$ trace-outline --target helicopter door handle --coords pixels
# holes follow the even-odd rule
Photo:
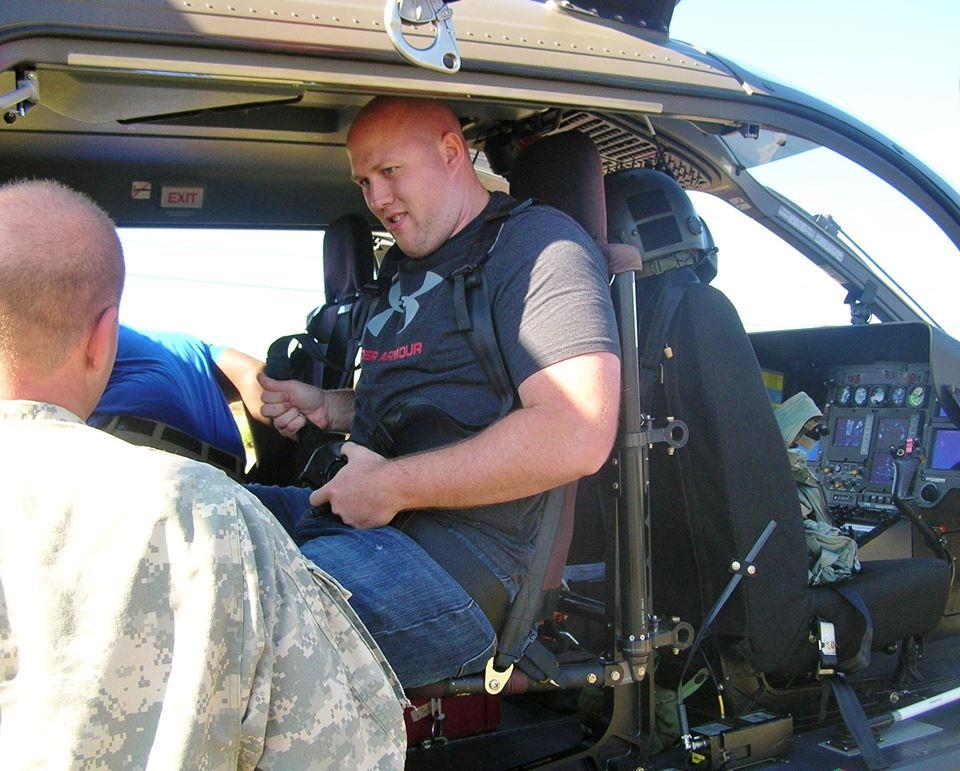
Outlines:
[[[453,13],[443,0],[387,0],[384,12],[384,21],[389,38],[398,52],[409,62],[430,69],[451,74],[459,72],[461,60],[458,50],[452,18]],[[431,26],[435,38],[426,48],[415,47],[406,40],[403,30],[404,23],[420,28],[427,25]]]

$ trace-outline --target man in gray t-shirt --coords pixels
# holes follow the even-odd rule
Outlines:
[[[615,434],[619,393],[619,350],[605,267],[597,246],[573,220],[550,207],[536,205],[508,219],[483,270],[499,345],[516,398],[514,410],[498,421],[499,403],[465,336],[454,327],[453,284],[445,278],[471,257],[485,215],[504,206],[508,199],[487,192],[477,178],[455,114],[439,102],[381,98],[369,103],[351,127],[347,142],[353,176],[372,211],[395,238],[404,255],[394,284],[372,309],[363,339],[363,363],[357,391],[320,391],[304,384],[264,380],[264,413],[284,435],[293,435],[309,420],[326,429],[351,432],[343,451],[349,462],[331,482],[310,495],[312,505],[330,504],[339,544],[324,536],[303,544],[303,551],[336,576],[353,592],[355,605],[407,686],[481,669],[490,646],[460,659],[462,666],[438,665],[427,675],[414,670],[434,654],[463,643],[456,617],[474,612],[453,603],[434,640],[404,634],[441,601],[424,596],[436,581],[394,576],[389,587],[377,582],[377,571],[393,571],[403,557],[388,564],[356,556],[366,548],[399,550],[394,528],[385,528],[401,510],[443,521],[480,555],[513,593],[526,574],[545,491],[596,471],[608,455]],[[367,447],[375,424],[397,401],[425,400],[473,430],[469,439],[404,457],[385,459]],[[421,601],[388,618],[383,605],[406,604],[383,593],[419,594]],[[424,553],[416,553],[417,571],[439,567]],[[338,576],[336,562],[349,562],[351,575]],[[401,661],[413,645],[418,647],[412,662]],[[390,537],[390,544],[370,545],[380,537]]]

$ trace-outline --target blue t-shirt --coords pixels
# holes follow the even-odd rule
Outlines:
[[[104,425],[112,415],[129,415],[160,421],[227,452],[243,457],[244,449],[240,432],[216,378],[215,362],[224,349],[217,346],[211,346],[190,335],[166,332],[142,332],[121,324],[116,361],[104,393],[88,423],[94,426]]]

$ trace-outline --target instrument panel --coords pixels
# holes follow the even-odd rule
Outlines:
[[[934,401],[929,369],[924,365],[887,362],[866,366],[840,366],[831,368],[827,374],[827,401],[820,429],[819,453],[812,454],[810,459],[824,485],[828,504],[835,517],[855,530],[870,531],[877,525],[899,517],[892,498],[894,471],[891,448],[904,447],[908,453],[923,453],[930,402]]]
[[[918,506],[925,509],[946,509],[960,513],[960,430],[949,420],[937,401],[928,365],[892,363],[832,367],[827,373],[827,399],[820,428],[820,439],[808,457],[808,463],[823,483],[829,508],[836,519],[850,530],[865,536],[878,526],[896,520],[899,516],[892,497],[894,474],[891,448],[902,448],[909,453],[917,453],[923,462],[915,488]]]

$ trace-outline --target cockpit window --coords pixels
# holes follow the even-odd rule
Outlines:
[[[897,291],[894,282],[935,321],[954,337],[960,335],[960,305],[956,301],[955,287],[960,283],[960,253],[937,225],[917,206],[890,185],[857,164],[826,148],[816,147],[807,151],[757,166],[748,171],[757,181],[793,202],[812,215],[823,215],[829,229],[839,228],[839,239],[861,256],[881,281]],[[798,140],[782,134],[781,139],[789,147]]]
[[[849,308],[843,304],[845,293],[843,288],[812,263],[801,253],[738,209],[713,195],[691,191],[690,195],[699,214],[708,225],[718,249],[718,273],[712,284],[723,292],[735,306],[747,331],[752,332],[848,324],[850,320]]]

